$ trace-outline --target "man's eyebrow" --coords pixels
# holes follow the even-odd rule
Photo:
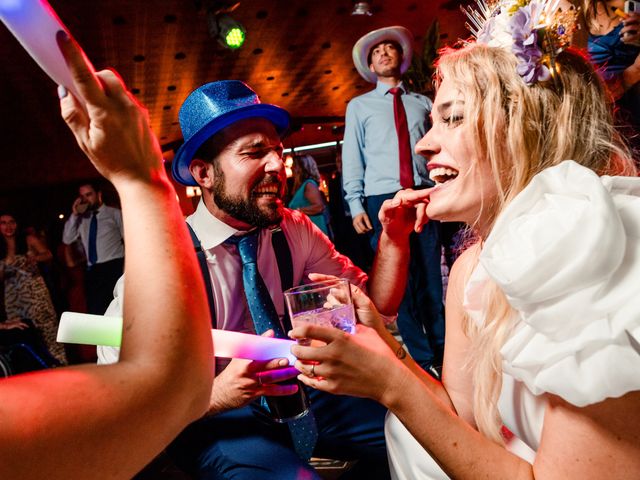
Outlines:
[[[277,148],[281,146],[281,142],[277,141],[272,142],[266,139],[258,139],[254,140],[250,140],[246,142],[236,144],[237,151],[243,151],[247,150],[271,148]]]
[[[236,144],[236,148],[239,150],[254,149],[258,149],[263,148],[268,145],[266,144],[268,143],[261,139],[257,139],[255,140],[251,140],[244,142],[237,141]]]

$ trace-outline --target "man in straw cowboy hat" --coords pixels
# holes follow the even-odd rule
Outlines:
[[[284,208],[282,200],[285,186],[282,139],[289,127],[289,114],[278,106],[261,103],[256,93],[242,82],[233,80],[208,83],[192,92],[181,107],[179,118],[185,142],[176,153],[172,166],[174,179],[185,185],[200,186],[203,196],[196,210],[187,220],[201,252],[201,262],[210,294],[211,317],[214,328],[260,334],[270,330],[277,336],[284,336],[290,327],[284,318],[283,289],[309,282],[309,274],[314,272],[346,278],[356,285],[364,287],[368,277],[348,259],[336,252],[330,241],[301,213]],[[188,427],[168,449],[180,467],[201,479],[227,478],[252,479],[320,478],[307,462],[311,454],[358,461],[353,471],[357,478],[389,478],[383,430],[385,410],[373,402],[348,396],[339,397],[309,389],[310,414],[304,412],[289,416],[284,423],[275,423],[260,397],[289,396],[296,393],[297,385],[276,383],[285,380],[294,380],[298,372],[283,359],[256,361],[235,359],[217,370],[208,415]],[[99,353],[103,362],[114,361],[117,353],[102,347]],[[120,310],[121,290],[106,314],[116,314]],[[283,253],[275,239],[278,235],[285,243]],[[288,271],[290,285],[286,286],[284,271]],[[265,324],[265,318],[274,319],[270,325]],[[280,258],[289,255],[289,264]]]
[[[343,173],[344,187],[356,232],[363,234],[371,231],[371,244],[375,251],[379,243],[387,241],[378,218],[378,212],[385,201],[393,198],[400,189],[432,186],[424,158],[413,152],[413,148],[430,127],[429,119],[432,103],[430,99],[420,94],[409,92],[401,77],[411,64],[413,35],[405,28],[398,25],[371,31],[357,41],[351,53],[357,70],[366,81],[376,84],[376,88],[351,100],[347,108],[343,152]],[[421,233],[411,233],[411,260],[409,266],[409,281],[405,292],[398,292],[398,303],[402,299],[398,314],[398,327],[413,359],[434,376],[438,375],[437,368],[441,367],[444,341],[444,318],[442,297],[440,225],[433,220],[426,225]]]

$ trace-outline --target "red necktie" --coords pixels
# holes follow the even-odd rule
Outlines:
[[[403,188],[409,188],[414,187],[412,157],[407,118],[401,96],[403,92],[402,88],[394,87],[388,91],[394,95],[394,116],[399,148],[399,161],[400,183]]]

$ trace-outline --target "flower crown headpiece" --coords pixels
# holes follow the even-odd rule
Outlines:
[[[507,49],[513,52],[518,59],[517,72],[528,85],[551,79],[556,69],[555,56],[570,45],[572,36],[577,27],[578,11],[573,7],[563,11],[558,6],[560,0],[475,0],[477,7],[460,7],[470,21],[465,24],[479,43]]]

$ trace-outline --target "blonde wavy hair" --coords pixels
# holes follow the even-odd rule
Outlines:
[[[587,60],[577,51],[568,50],[559,54],[552,81],[527,86],[516,71],[516,57],[504,49],[471,43],[457,49],[445,49],[439,58],[435,79],[438,86],[445,77],[464,93],[465,120],[472,132],[482,158],[489,162],[498,192],[497,199],[481,207],[491,220],[490,228],[500,212],[530,181],[535,174],[570,158],[600,175],[637,175],[628,150],[613,125],[611,104],[605,87]],[[510,334],[513,324],[513,312],[502,292],[494,283],[485,293],[485,323],[480,326],[466,318],[465,331],[472,341],[472,351],[467,365],[472,371],[474,386],[474,415],[479,430],[494,441],[502,442],[500,417],[497,404],[502,385],[502,364],[500,349]]]

